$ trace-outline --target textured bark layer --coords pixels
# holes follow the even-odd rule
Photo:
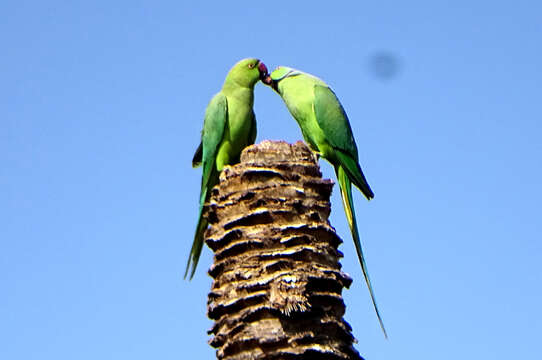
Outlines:
[[[265,141],[244,150],[239,164],[224,169],[218,186],[213,189],[207,215],[211,225],[206,234],[206,243],[214,252],[214,262],[209,272],[214,279],[208,301],[208,316],[216,322],[209,332],[215,336],[209,342],[217,351],[217,358],[230,360],[253,359],[362,359],[354,348],[350,325],[343,318],[345,307],[341,293],[352,281],[342,270],[338,260],[343,255],[337,248],[341,241],[328,221],[330,210],[329,198],[334,184],[329,180],[323,180],[314,154],[301,141],[293,145],[282,142]]]

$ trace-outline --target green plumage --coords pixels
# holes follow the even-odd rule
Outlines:
[[[240,153],[245,147],[254,143],[256,136],[256,122],[253,110],[253,89],[258,80],[267,75],[267,70],[264,64],[257,59],[243,59],[233,66],[227,75],[221,91],[213,97],[207,107],[205,114],[201,142],[196,151],[192,161],[192,167],[203,166],[199,206],[198,222],[193,242],[185,272],[185,279],[190,269],[190,279],[194,275],[202,250],[204,233],[209,224],[203,215],[204,206],[210,195],[210,191],[218,182],[219,175],[225,165],[230,165],[239,162]]]
[[[352,183],[370,200],[374,195],[359,165],[358,152],[347,115],[335,94],[326,83],[314,76],[288,67],[279,67],[266,78],[265,83],[272,86],[282,98],[290,112],[298,123],[305,140],[313,150],[331,163],[334,167],[339,184],[344,208],[362,269],[379,322],[385,336],[387,336],[376,302],[364,257],[359,236],[352,196]]]

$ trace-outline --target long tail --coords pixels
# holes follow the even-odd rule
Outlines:
[[[189,280],[193,278],[196,268],[198,264],[202,249],[203,245],[203,240],[205,231],[208,225],[208,221],[203,216],[203,212],[204,204],[202,203],[199,210],[199,217],[193,242],[186,267],[184,276],[185,280],[191,267]]]
[[[215,167],[214,161],[203,164],[203,171],[200,195],[198,222],[197,224],[193,242],[186,268],[184,278],[186,278],[191,267],[189,280],[193,278],[196,268],[198,264],[202,249],[204,240],[204,233],[208,226],[208,222],[206,218],[203,217],[204,204],[207,202],[210,191],[218,182],[219,173],[217,171]]]
[[[388,337],[378,308],[376,302],[375,297],[369,276],[362,249],[356,221],[355,212],[353,205],[352,192],[352,184],[345,170],[342,165],[336,165],[335,168],[336,173],[339,183],[343,205],[352,235],[361,267],[370,295],[380,326],[386,338]]]

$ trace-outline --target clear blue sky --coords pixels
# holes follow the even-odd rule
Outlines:
[[[542,181],[542,6],[534,1],[357,1],[345,6],[342,2],[257,2],[105,1],[83,2],[53,1],[4,1],[0,6],[0,282],[0,359],[213,359],[215,350],[207,345],[206,295],[211,283],[206,271],[212,260],[207,247],[193,282],[181,280],[196,223],[200,170],[193,170],[189,162],[198,143],[204,110],[212,95],[220,89],[226,72],[239,58],[259,57],[270,67],[289,65],[322,77],[334,88],[349,115],[360,152],[362,166],[377,197],[369,203],[357,192],[355,200],[370,273],[390,339],[384,340],[371,306],[336,191],[333,196],[332,224],[343,238],[344,268],[355,280],[345,295],[348,319],[359,342],[356,347],[366,359],[538,359],[541,351],[542,317],[541,223]],[[277,94],[258,83],[255,92],[259,139],[282,139],[293,142],[302,136]],[[397,58],[398,72],[392,79],[380,79],[371,70],[371,59],[383,51]],[[328,164],[322,162],[325,177],[335,178]]]

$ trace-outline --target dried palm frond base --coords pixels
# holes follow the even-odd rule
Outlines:
[[[209,344],[217,349],[217,358],[231,360],[256,359],[362,359],[353,346],[354,340],[350,326],[343,318],[345,307],[341,294],[344,287],[349,287],[352,281],[342,270],[338,260],[343,255],[337,249],[341,241],[328,221],[333,182],[322,178],[315,156],[302,141],[292,145],[282,142],[265,141],[244,150],[239,164],[223,169],[218,186],[213,189],[207,215],[211,225],[206,234],[206,243],[214,252],[214,262],[209,272],[214,279],[208,301],[208,316],[216,322],[209,333],[214,335]]]

